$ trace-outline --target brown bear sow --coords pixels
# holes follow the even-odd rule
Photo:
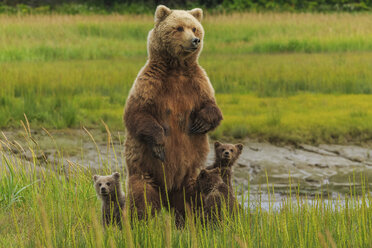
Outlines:
[[[215,148],[215,161],[213,165],[207,167],[207,169],[220,168],[221,170],[221,175],[224,182],[232,189],[232,167],[235,163],[236,161],[239,157],[243,149],[243,145],[241,144],[223,144],[219,142],[215,142],[214,146]]]
[[[125,199],[124,193],[121,191],[120,175],[117,171],[111,175],[105,176],[94,175],[93,180],[94,178],[94,184],[97,194],[102,200],[102,218],[104,227],[108,225],[115,224],[119,225],[121,228],[122,210],[124,209]]]
[[[200,173],[196,180],[196,187],[197,191],[201,193],[204,211],[209,219],[216,214],[221,213],[222,206],[225,204],[228,211],[233,211],[236,205],[236,201],[234,196],[231,190],[228,185],[224,183],[221,177],[221,171],[218,167],[213,169],[207,170],[203,169]]]
[[[196,178],[198,172],[205,162],[209,149],[207,133],[217,127],[222,119],[221,110],[217,107],[212,86],[206,73],[198,63],[198,58],[203,46],[204,31],[201,24],[202,16],[202,10],[197,8],[189,11],[179,10],[172,10],[160,4],[155,11],[155,24],[148,36],[148,61],[138,74],[127,99],[124,115],[124,120],[127,131],[125,146],[125,155],[129,178],[128,185],[131,207],[143,212],[145,206],[150,205],[156,209],[166,202],[166,189],[168,193],[170,206],[178,212],[184,214],[184,195],[188,204],[193,191],[192,179]]]

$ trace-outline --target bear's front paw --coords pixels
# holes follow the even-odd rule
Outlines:
[[[153,156],[158,159],[162,161],[163,163],[165,160],[165,152],[164,145],[162,144],[157,144],[152,147]]]
[[[201,118],[196,118],[194,122],[192,124],[189,130],[189,133],[192,134],[204,134],[208,132],[211,128],[211,124],[207,122]]]

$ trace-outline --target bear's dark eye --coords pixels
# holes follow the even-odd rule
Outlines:
[[[107,183],[107,186],[110,186],[110,183]]]
[[[182,26],[178,26],[180,27],[177,27],[177,31],[181,32],[185,30],[184,29]]]
[[[99,187],[100,186],[103,184],[99,183]]]
[[[233,149],[230,149],[230,152],[233,152]]]
[[[224,150],[226,149],[222,149],[222,152],[226,151]]]
[[[194,28],[196,27],[192,28],[192,30],[195,34],[196,31],[196,28]]]

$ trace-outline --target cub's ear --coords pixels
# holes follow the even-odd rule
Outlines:
[[[235,145],[235,146],[238,150],[240,153],[243,149],[243,144],[239,144],[241,143]]]
[[[96,182],[98,180],[99,176],[98,175],[94,175],[93,178],[94,182]]]
[[[201,178],[205,177],[205,176],[207,173],[205,169],[202,169],[200,172],[200,176]]]
[[[215,149],[222,145],[220,142],[216,141],[214,144]]]
[[[198,8],[195,8],[189,11],[188,12],[192,15],[200,22],[201,22],[203,17],[203,13],[202,9]]]
[[[171,12],[171,10],[165,6],[164,5],[160,5],[156,8],[155,15],[155,23],[158,23],[164,20]]]
[[[113,176],[115,180],[119,180],[120,178],[120,173],[116,172],[115,172],[111,175]]]

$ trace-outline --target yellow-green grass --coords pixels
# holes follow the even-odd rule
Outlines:
[[[372,134],[371,116],[369,103],[372,90],[372,17],[370,13],[352,14],[348,13],[334,14],[247,13],[227,15],[207,15],[203,23],[206,33],[203,52],[199,62],[206,70],[216,91],[216,96],[225,118],[220,128],[212,134],[217,138],[228,136],[238,138],[249,136],[274,141],[317,142],[332,142],[341,143],[351,141],[358,142],[368,140]],[[153,25],[153,16],[110,15],[100,16],[37,15],[23,16],[4,16],[0,17],[0,128],[19,127],[25,112],[34,128],[44,126],[50,128],[72,128],[81,126],[96,127],[104,120],[112,129],[123,129],[122,114],[127,94],[138,72],[146,60],[146,35]]]
[[[268,13],[264,14],[250,13],[246,14],[219,15],[215,16],[207,15],[203,24],[206,32],[204,54],[207,56],[216,54],[234,54],[284,52],[333,52],[356,51],[372,51],[372,14],[368,13],[352,14],[348,13],[334,14],[292,14]],[[8,16],[0,16],[0,61],[17,61],[21,60],[30,61],[65,59],[103,59],[137,55],[146,55],[146,39],[148,32],[153,26],[153,16],[121,16],[117,15],[99,16],[68,16],[64,15]]]
[[[372,139],[372,95],[326,95],[300,94],[295,96],[275,98],[260,98],[250,95],[224,95],[222,94],[217,96],[221,108],[224,114],[225,120],[220,128],[211,135],[217,139],[226,136],[237,138],[243,138],[247,136],[272,142],[309,143],[335,143],[364,142]]]
[[[372,32],[369,27],[372,25],[371,14],[274,14],[237,14],[226,16],[207,16],[203,22],[206,32],[206,41],[205,53],[258,52],[299,51],[315,52],[320,51],[338,51],[371,50],[370,44]],[[90,53],[93,58],[109,56],[117,57],[121,55],[144,54],[147,34],[153,25],[153,16],[63,16],[53,15],[51,16],[42,16],[14,17],[2,16],[0,20],[2,27],[0,32],[3,38],[2,44],[5,48],[19,50],[23,47],[38,54],[52,50],[55,44],[56,52],[67,57],[84,56],[82,51],[87,51],[86,56]],[[46,59],[53,59],[52,55],[46,54]]]
[[[228,137],[243,138],[248,136],[273,141],[321,143],[322,142],[341,143],[366,141],[372,137],[372,95],[361,93],[369,93],[372,88],[372,81],[367,80],[372,77],[370,54],[364,53],[359,55],[349,54],[342,54],[344,63],[339,64],[339,60],[332,56],[323,54],[263,55],[254,55],[239,57],[241,63],[231,57],[224,61],[218,55],[214,61],[202,61],[210,75],[216,92],[217,101],[224,114],[222,125],[212,134],[216,138]],[[4,128],[9,127],[19,127],[25,112],[34,128],[42,126],[49,128],[79,127],[82,125],[90,127],[101,126],[101,118],[114,130],[123,130],[122,114],[127,94],[138,71],[145,61],[144,56],[129,59],[83,61],[29,62],[8,62],[2,64],[0,82],[0,126]]]
[[[174,223],[174,217],[165,209],[146,222],[126,219],[122,230],[110,227],[105,232],[101,226],[100,203],[96,196],[92,180],[92,171],[82,169],[79,165],[72,163],[63,169],[61,163],[56,161],[52,164],[41,165],[47,170],[37,170],[39,164],[34,157],[34,163],[26,162],[7,152],[6,143],[2,143],[0,173],[0,247],[370,247],[372,243],[372,212],[371,203],[372,197],[364,186],[361,195],[355,195],[352,188],[351,193],[345,196],[345,201],[340,198],[329,201],[320,196],[308,203],[306,198],[293,193],[294,199],[289,197],[283,201],[279,210],[273,207],[274,196],[268,191],[270,202],[268,210],[262,209],[260,200],[252,200],[249,194],[244,196],[242,202],[248,203],[248,208],[242,209],[233,216],[228,216],[224,209],[222,218],[213,225],[206,223],[202,216],[197,216],[194,221],[187,217],[185,228],[177,229]],[[110,174],[112,170],[101,169],[95,173]],[[30,140],[31,146],[23,149],[35,151],[35,143]],[[113,170],[123,172],[116,163]]]

